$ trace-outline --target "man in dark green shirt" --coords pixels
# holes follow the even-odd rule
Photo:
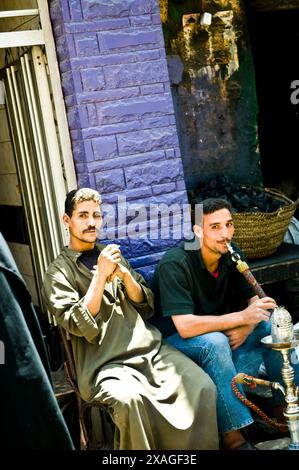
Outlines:
[[[161,333],[146,321],[153,313],[153,295],[140,274],[134,271],[121,254],[120,246],[112,243],[105,245],[96,244],[97,232],[102,225],[101,200],[98,192],[90,188],[81,188],[69,192],[66,199],[63,220],[70,233],[69,244],[49,266],[44,278],[43,295],[48,311],[55,317],[57,322],[69,334],[73,350],[79,391],[83,399],[102,403],[108,410],[118,430],[119,450],[218,450],[218,438],[215,399],[216,391],[211,379],[188,358],[162,341]]]
[[[199,244],[196,250],[193,243],[185,243],[168,251],[162,258],[157,267],[153,282],[156,315],[154,322],[160,329],[169,342],[190,357],[208,373],[216,385],[218,394],[217,404],[218,426],[222,435],[223,449],[253,450],[253,446],[245,440],[240,430],[253,422],[248,408],[236,398],[231,388],[231,379],[240,371],[257,376],[261,363],[265,361],[268,374],[271,378],[281,373],[276,364],[270,365],[273,361],[263,358],[264,349],[259,340],[270,333],[269,310],[276,307],[275,301],[268,297],[262,299],[258,298],[231,261],[227,245],[233,239],[234,229],[231,206],[227,201],[219,199],[208,199],[203,202],[203,224],[192,227]],[[240,306],[242,300],[244,305]]]

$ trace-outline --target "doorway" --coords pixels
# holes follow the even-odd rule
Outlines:
[[[63,233],[60,226],[60,218],[55,194],[50,162],[51,162],[45,124],[54,128],[54,134],[52,138],[57,139],[57,131],[55,121],[55,111],[51,105],[51,88],[46,69],[46,58],[44,52],[40,46],[33,46],[24,53],[11,65],[2,70],[2,77],[5,85],[6,95],[6,106],[1,110],[3,122],[5,119],[8,130],[4,138],[10,146],[10,157],[14,162],[10,162],[6,155],[7,162],[14,170],[14,178],[10,178],[10,173],[1,175],[2,183],[0,204],[1,218],[0,229],[9,245],[22,274],[26,279],[34,304],[42,309],[42,301],[40,295],[43,279],[43,275],[48,265],[59,252],[63,241]],[[61,163],[61,178],[60,185],[66,186]],[[51,108],[41,109],[46,98]],[[16,231],[16,224],[21,230]]]
[[[257,97],[259,109],[258,118],[258,131],[262,171],[265,186],[278,188],[291,199],[296,200],[299,196],[299,189],[297,173],[298,143],[297,137],[299,125],[299,104],[292,103],[291,98],[292,90],[291,85],[295,80],[299,80],[298,54],[299,44],[299,9],[268,11],[253,11],[247,10],[247,22],[255,68]]]

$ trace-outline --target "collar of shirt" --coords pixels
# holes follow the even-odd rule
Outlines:
[[[82,255],[83,251],[78,251],[67,248],[69,247],[65,247],[64,246],[63,251],[65,254],[65,255],[74,260],[75,260],[78,258]],[[98,244],[98,243],[95,245],[100,253],[105,246],[104,244]]]
[[[196,245],[196,241],[193,240],[191,241],[182,242],[182,245],[181,245],[186,252],[192,252],[196,258],[198,268],[206,270],[206,267],[202,258],[201,251],[198,242]],[[227,269],[233,265],[233,261],[232,261],[230,256],[229,253],[225,253],[227,254],[222,255],[220,259],[218,271],[222,270],[223,268]]]

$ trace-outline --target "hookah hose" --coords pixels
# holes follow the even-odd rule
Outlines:
[[[269,425],[273,427],[277,428],[284,432],[288,431],[288,426],[282,423],[278,423],[270,418],[259,408],[249,400],[243,396],[243,395],[238,389],[236,383],[246,383],[251,389],[255,388],[257,383],[262,385],[271,386],[271,382],[255,378],[251,376],[244,374],[240,373],[232,379],[231,385],[232,389],[237,397],[247,406],[251,408],[256,414],[260,415],[265,422]],[[242,261],[240,255],[227,243],[228,248],[232,259],[236,264],[238,271],[244,276],[247,281],[252,287],[257,295],[261,298],[266,297],[266,295],[264,291],[251,272],[248,265],[245,261]]]
[[[259,407],[243,396],[243,394],[238,390],[237,383],[244,383],[250,387],[251,389],[255,388],[257,384],[271,386],[271,382],[261,379],[257,379],[244,373],[240,373],[236,375],[238,376],[233,377],[231,384],[232,389],[240,401],[250,408],[266,422],[270,426],[274,427],[278,429],[282,432],[288,432],[288,426],[283,423],[279,423],[275,421],[266,415]]]

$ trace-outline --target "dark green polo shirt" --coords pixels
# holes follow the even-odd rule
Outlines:
[[[183,242],[177,247],[173,248],[166,252],[158,264],[155,273],[152,286],[155,296],[155,310],[156,314],[152,321],[161,331],[165,337],[177,332],[170,316],[187,314],[204,315],[221,315],[231,311],[232,305],[236,305],[238,301],[247,300],[256,294],[247,282],[243,275],[239,273],[229,254],[224,254],[220,260],[217,279],[206,268],[202,259],[200,249],[190,250],[190,242]],[[234,248],[239,252],[243,260],[247,258],[234,243]]]

